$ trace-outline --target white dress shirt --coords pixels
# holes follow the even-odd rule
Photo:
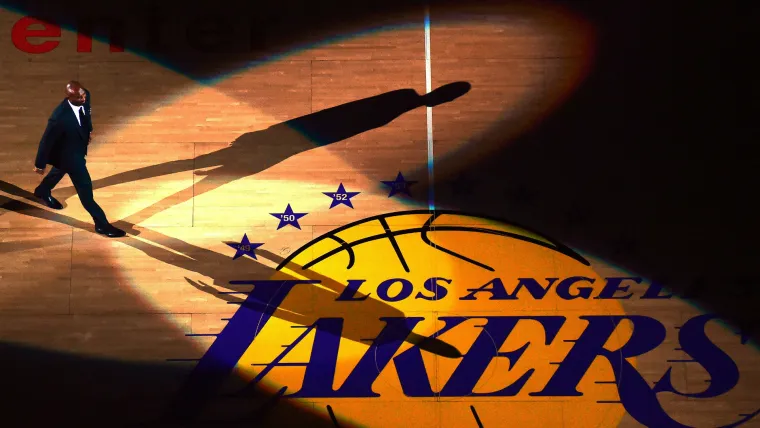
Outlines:
[[[80,119],[79,112],[80,108],[83,116],[85,113],[83,106],[77,106],[73,105],[69,100],[68,102],[69,104],[73,110],[78,122],[79,122],[80,126],[82,126]]]

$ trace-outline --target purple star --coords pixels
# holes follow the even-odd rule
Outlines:
[[[417,181],[406,181],[400,171],[394,181],[382,181],[382,183],[391,188],[390,193],[388,197],[392,197],[395,193],[404,193],[411,196],[409,188],[411,185],[417,183]]]
[[[277,229],[279,229],[287,225],[291,225],[301,230],[300,226],[298,223],[298,219],[308,214],[306,213],[294,213],[289,203],[286,208],[284,213],[272,213],[270,214],[279,219],[281,219]]]
[[[233,259],[234,260],[244,255],[247,255],[257,260],[254,250],[264,244],[262,243],[256,243],[254,244],[250,243],[246,233],[244,235],[240,243],[225,243],[229,246],[236,249],[237,251]]]
[[[326,195],[333,198],[330,208],[332,208],[338,205],[343,204],[353,209],[354,207],[349,199],[359,194],[361,192],[347,192],[341,182],[336,192],[322,192]]]

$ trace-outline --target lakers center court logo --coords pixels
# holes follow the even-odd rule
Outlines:
[[[235,416],[261,422],[269,410],[285,400],[330,419],[335,426],[393,427],[412,426],[470,427],[509,426],[617,426],[625,416],[649,427],[686,427],[663,397],[675,397],[703,404],[732,390],[741,380],[740,366],[705,333],[711,315],[694,316],[674,329],[650,315],[626,313],[624,302],[635,300],[660,304],[674,298],[662,286],[634,277],[598,275],[591,263],[571,249],[541,234],[483,217],[452,212],[419,210],[380,215],[340,227],[311,241],[281,261],[271,278],[242,278],[230,285],[239,288],[240,306],[194,368],[175,404],[175,416],[197,421],[224,407],[225,400],[251,400],[250,412]],[[639,359],[664,346],[678,349],[683,358],[659,362],[655,370],[640,366]],[[675,373],[685,364],[706,374],[700,385],[683,385]],[[739,426],[756,416],[757,410],[726,421],[723,426]],[[269,421],[266,426],[291,426],[285,421]]]

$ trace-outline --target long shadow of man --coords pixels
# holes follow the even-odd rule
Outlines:
[[[400,89],[333,107],[277,124],[263,130],[244,134],[222,149],[190,159],[177,160],[127,171],[92,181],[95,189],[191,170],[216,167],[210,171],[202,174],[207,176],[196,184],[192,192],[181,191],[143,210],[141,218],[146,218],[160,211],[231,182],[260,172],[294,155],[304,151],[338,142],[367,131],[387,124],[405,113],[422,106],[432,107],[452,101],[470,91],[471,85],[466,82],[454,82],[442,86],[422,96],[412,89]],[[74,188],[65,188],[57,192],[65,198],[75,195]]]
[[[157,203],[139,213],[143,217],[233,181],[259,172],[303,151],[327,145],[384,125],[410,110],[423,106],[434,106],[456,99],[469,91],[470,85],[465,82],[456,82],[441,87],[423,96],[410,89],[398,90],[334,107],[278,124],[265,130],[244,134],[224,149],[188,160],[173,161],[125,172],[97,180],[93,184],[93,189],[195,169],[217,167],[191,192],[185,191]],[[148,230],[137,230],[133,224],[122,221],[114,223],[132,235],[139,235],[153,242],[128,236],[121,241],[155,259],[213,279],[215,285],[239,291],[229,286],[229,281],[247,278],[269,279],[276,271],[261,264],[250,261],[235,264],[235,270],[227,269],[230,257]],[[382,328],[381,317],[395,317],[404,316],[397,309],[373,299],[364,300],[361,308],[350,308],[334,301],[345,286],[311,272],[310,276],[320,280],[330,291],[313,286],[303,297],[290,299],[272,316],[302,325],[309,324],[318,316],[351,315],[350,328],[340,332],[344,338],[362,343]],[[26,215],[72,226],[85,231],[91,229],[87,223],[32,205],[21,200],[0,196],[0,208]],[[427,339],[410,332],[408,341],[431,352],[455,358],[460,356],[457,350],[437,339]],[[23,199],[38,202],[33,194],[1,180],[0,190]],[[240,300],[228,294],[219,294],[216,288],[187,279],[192,286],[233,303],[240,303]],[[17,246],[0,246],[2,252],[18,251]],[[71,196],[76,192],[72,188],[57,191]],[[39,247],[50,243],[46,240],[39,240]],[[27,240],[23,246],[28,247],[36,244]]]

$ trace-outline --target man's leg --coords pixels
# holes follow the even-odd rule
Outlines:
[[[49,172],[43,179],[38,187],[34,191],[35,195],[41,197],[45,197],[50,195],[53,188],[58,184],[65,174],[65,172],[58,168],[54,166]]]
[[[45,204],[50,208],[59,209],[63,208],[59,201],[52,197],[51,192],[54,187],[58,184],[65,174],[65,172],[57,167],[53,166],[49,172],[34,191],[34,195],[42,199]]]
[[[92,217],[96,227],[96,231],[105,233],[109,236],[124,236],[124,232],[110,225],[102,208],[95,202],[93,192],[91,178],[84,162],[71,168],[68,172],[82,204]]]

